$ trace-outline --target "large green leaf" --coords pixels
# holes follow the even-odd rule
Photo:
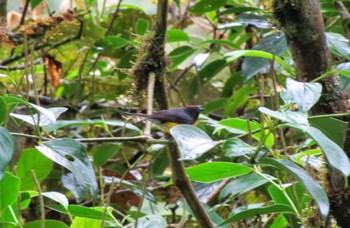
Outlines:
[[[224,223],[220,224],[221,225],[222,225],[249,218],[259,215],[274,213],[281,213],[294,214],[293,210],[289,206],[281,204],[275,204],[273,205],[256,207],[244,210],[245,209],[240,210],[236,213],[229,217]]]
[[[14,144],[13,139],[9,131],[6,129],[0,126],[0,180],[1,180],[4,174],[6,168],[8,164],[12,157],[14,150]]]
[[[213,11],[218,9],[226,4],[227,0],[212,0],[208,1],[206,0],[202,0],[193,6],[188,10],[193,13],[202,14],[208,12]]]
[[[244,193],[248,192],[268,182],[268,179],[261,176],[261,175],[254,173],[253,173],[238,178],[229,183],[220,191],[219,198],[223,198],[228,196],[229,195],[235,196],[236,195],[240,195]],[[263,174],[267,176],[272,180],[276,178],[273,177],[266,174]]]
[[[45,142],[36,147],[41,153],[56,163],[57,163],[66,168],[72,172],[76,179],[81,180],[85,187],[92,196],[92,197],[96,198],[97,196],[98,189],[95,175],[94,170],[88,157],[85,150],[84,146],[80,143],[72,139],[59,139]]]
[[[252,57],[248,57],[244,58],[242,65],[242,70],[245,81],[249,80],[251,78],[259,72],[263,71],[266,72],[270,69],[272,64],[270,60],[277,62],[281,67],[287,68],[285,61],[281,61],[280,55],[281,57],[287,50],[287,44],[286,39],[284,33],[279,34],[275,34],[269,35],[263,38],[259,39],[259,41],[253,48],[252,53],[259,50],[267,53],[271,53],[271,56],[264,57],[260,56],[262,53],[256,56],[252,55]],[[254,58],[258,56],[260,58]]]
[[[304,113],[296,111],[286,110],[278,111],[274,111],[264,107],[259,107],[259,111],[267,115],[275,118],[288,123],[293,127],[303,129],[307,128],[309,124],[308,122],[307,115]]]
[[[8,172],[5,172],[2,179],[0,181],[0,215],[4,209],[16,202],[16,201],[18,197],[20,185],[20,179],[12,174]]]
[[[235,157],[239,156],[252,154],[256,151],[256,147],[250,145],[246,143],[242,140],[237,138],[231,138],[233,139],[229,139],[225,142],[223,147],[225,155],[229,157]]]
[[[174,138],[179,147],[182,154],[180,159],[195,159],[199,157],[206,152],[224,141],[214,141],[202,130],[198,128],[191,125],[179,125],[170,129],[170,133]]]
[[[181,30],[177,29],[169,29],[171,30],[167,30],[167,42],[181,42],[190,41],[190,39],[187,33]]]
[[[17,175],[21,180],[21,190],[30,190],[35,189],[36,185],[32,175],[32,171],[35,171],[36,179],[40,182],[48,176],[52,170],[53,162],[45,156],[41,154],[38,150],[34,148],[29,148],[31,149],[26,149],[22,151],[19,159],[17,163],[16,171]]]
[[[229,178],[241,176],[249,173],[253,171],[253,169],[247,166],[246,166],[239,164],[228,162],[206,162],[208,163],[204,163],[187,168],[186,167],[186,172],[191,180],[193,181],[202,182],[213,182],[221,180],[227,178]]]
[[[260,160],[261,163],[269,164],[274,166],[278,169],[283,170],[295,177],[304,187],[314,199],[318,205],[322,216],[324,219],[328,216],[330,204],[326,193],[323,189],[305,170],[298,166],[296,164],[289,160],[281,159],[275,159],[265,158]]]
[[[289,94],[289,95],[298,106],[300,111],[304,113],[308,113],[307,112],[319,99],[321,95],[322,91],[322,85],[319,83],[311,83],[299,82],[293,79],[287,77],[286,82],[286,86],[287,90],[283,92]]]
[[[310,124],[323,132],[327,137],[338,145],[338,146],[343,147],[345,141],[348,125],[348,123],[344,121],[335,118],[327,117],[323,117],[321,118],[313,118],[309,119]]]
[[[310,126],[309,127],[305,129],[305,131],[309,136],[310,137],[316,141],[316,142],[320,147],[324,153],[326,157],[329,164],[336,169],[337,169],[346,176],[346,177],[350,175],[350,163],[349,159],[345,153],[336,143],[331,140],[326,136],[318,129],[314,127]]]
[[[42,227],[43,224],[45,226],[43,227],[60,228],[69,228],[69,226],[63,222],[55,220],[45,220],[43,221],[39,220],[35,220],[37,221],[32,221],[27,223],[23,225],[23,228],[35,228]]]

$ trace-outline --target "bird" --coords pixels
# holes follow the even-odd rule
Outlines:
[[[176,125],[183,124],[193,125],[197,122],[200,112],[205,109],[198,105],[187,105],[187,106],[180,108],[171,109],[165,110],[161,110],[152,114],[135,113],[125,112],[123,114],[142,117],[145,118],[153,120],[161,125],[166,125],[169,129],[174,126]]]

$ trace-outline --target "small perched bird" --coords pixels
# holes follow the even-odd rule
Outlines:
[[[124,114],[129,115],[138,116],[150,119],[160,123],[162,125],[167,125],[167,128],[170,128],[176,125],[181,124],[187,124],[191,125],[195,124],[198,118],[200,113],[203,109],[201,106],[193,105],[189,105],[182,108],[171,109],[167,110],[161,110],[155,113],[148,115],[148,114],[124,112]]]

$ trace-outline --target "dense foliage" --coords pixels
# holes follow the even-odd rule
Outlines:
[[[157,1],[145,0],[96,0],[54,1],[30,0],[23,3],[27,17],[22,22],[15,1],[7,1],[7,23],[0,32],[1,45],[0,62],[0,222],[5,227],[120,227],[130,225],[140,227],[165,227],[171,223],[193,228],[198,225],[188,206],[172,183],[166,144],[173,143],[163,138],[163,134],[157,126],[152,127],[152,138],[143,134],[144,120],[122,114],[125,110],[146,109],[146,100],[141,96],[136,97],[136,90],[134,70],[145,55],[154,33],[153,29],[156,19]],[[322,85],[317,82],[333,73],[339,73],[342,89],[346,92],[349,74],[350,47],[337,10],[329,1],[320,2],[324,16],[327,39],[334,63],[333,68],[312,82],[298,82],[292,57],[284,34],[273,19],[272,1],[216,0],[207,1],[173,0],[169,4],[167,32],[165,49],[167,57],[166,86],[171,108],[192,104],[201,105],[205,108],[196,126],[180,125],[171,128],[170,132],[181,153],[181,160],[200,199],[216,227],[297,227],[336,223],[329,216],[330,205],[327,195],[326,175],[328,166],[335,168],[346,178],[350,173],[350,162],[343,149],[348,123],[338,118],[347,114],[312,115],[310,111],[322,94]]]

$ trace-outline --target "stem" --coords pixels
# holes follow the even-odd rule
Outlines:
[[[200,226],[200,227],[211,228],[215,227],[210,218],[207,212],[198,198],[185,171],[183,161],[180,160],[181,156],[180,152],[178,148],[175,144],[168,144],[168,154],[170,163],[172,170],[172,172],[174,183],[179,189],[181,193],[187,202],[192,211]],[[170,141],[171,137],[168,133],[164,136]]]
[[[34,170],[32,168],[31,173],[33,178],[39,193],[39,201],[40,205],[41,219],[41,228],[45,228],[45,214],[44,201],[41,188],[40,185],[40,184],[37,178]]]

